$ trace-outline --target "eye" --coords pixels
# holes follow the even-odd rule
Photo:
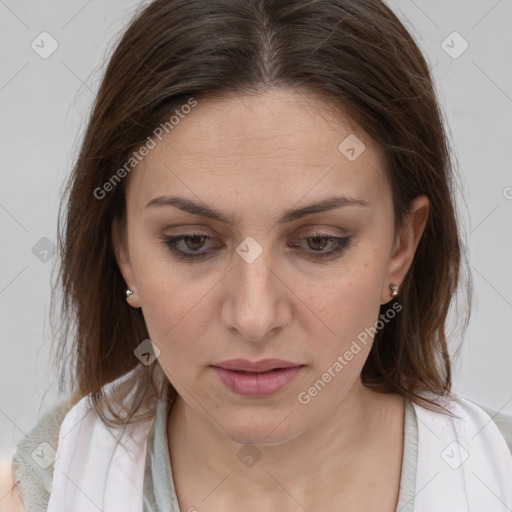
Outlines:
[[[351,243],[351,237],[342,237],[330,235],[325,233],[317,232],[311,236],[303,238],[311,249],[312,247],[312,251],[307,251],[311,257],[319,259],[334,257],[340,254],[350,247]],[[290,243],[287,245],[294,247],[301,245],[296,243]],[[323,250],[329,245],[334,248],[330,250]]]
[[[182,234],[174,236],[164,236],[160,237],[168,248],[177,258],[187,261],[203,259],[210,255],[214,250],[203,250],[208,240],[215,240],[214,238],[204,233],[195,232],[190,234]],[[305,249],[309,256],[319,259],[335,257],[350,247],[351,241],[350,237],[340,237],[318,232],[311,236],[302,238],[312,250]],[[287,246],[294,247],[300,247],[302,243],[289,242]],[[331,250],[325,250],[327,246],[332,246]]]
[[[185,260],[192,260],[205,257],[210,252],[208,251],[198,252],[205,244],[206,240],[215,240],[211,237],[202,233],[193,233],[191,234],[183,234],[175,236],[168,236],[160,237],[163,239],[164,243],[170,250],[174,254],[179,258]]]

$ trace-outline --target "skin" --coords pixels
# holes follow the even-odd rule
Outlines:
[[[332,108],[310,93],[271,89],[261,94],[211,98],[200,102],[144,159],[126,180],[127,222],[124,229],[116,220],[113,227],[117,261],[129,289],[135,293],[127,300],[132,307],[142,308],[152,342],[161,350],[158,361],[178,394],[168,423],[168,442],[177,495],[182,510],[301,510],[367,510],[394,511],[397,503],[403,445],[404,398],[378,392],[363,387],[360,374],[371,347],[371,340],[306,406],[298,401],[298,394],[308,390],[366,328],[376,325],[380,306],[391,300],[389,284],[401,284],[409,268],[426,222],[429,204],[425,195],[415,198],[402,230],[395,233],[391,190],[385,175],[381,151],[364,132],[345,117],[332,115]],[[234,394],[222,384],[210,365],[232,358],[258,359],[277,358],[305,365],[294,381],[268,398],[248,398]],[[367,205],[346,206],[311,215],[281,225],[276,222],[284,210],[313,204],[335,194],[363,200]],[[233,225],[184,212],[173,206],[145,206],[157,196],[181,196],[223,212]],[[182,261],[160,239],[165,235],[191,234],[195,231],[215,239],[180,242],[181,251],[210,253],[202,260]],[[352,242],[344,251],[321,260],[311,255],[316,251],[329,252],[337,246],[323,239],[308,239],[320,231],[331,236],[349,236]],[[337,148],[349,134],[356,134],[367,148],[355,161],[350,161]],[[264,252],[250,264],[234,250],[248,236],[254,237]],[[246,444],[255,445],[262,457],[252,468],[242,464],[236,453]]]

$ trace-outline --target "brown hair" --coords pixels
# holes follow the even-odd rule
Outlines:
[[[126,408],[128,421],[136,413],[145,396],[157,396],[162,390],[162,370],[157,362],[147,366],[140,363],[133,350],[149,335],[141,311],[127,305],[124,298],[125,283],[114,258],[111,227],[114,218],[123,219],[125,207],[124,181],[116,182],[98,199],[98,191],[164,121],[193,97],[198,102],[213,95],[257,93],[273,87],[305,91],[321,96],[334,111],[345,113],[376,141],[384,154],[387,174],[392,189],[396,226],[399,230],[411,199],[425,193],[430,201],[429,218],[413,262],[400,290],[401,313],[378,332],[361,374],[364,384],[385,392],[394,392],[424,403],[428,394],[447,395],[451,389],[451,367],[447,346],[446,319],[458,282],[461,263],[461,243],[454,201],[454,170],[448,141],[429,68],[414,39],[391,10],[381,0],[157,0],[142,6],[120,38],[108,62],[67,189],[65,226],[58,239],[61,258],[59,281],[63,288],[60,338],[56,360],[61,364],[61,384],[72,381],[77,398],[90,394],[97,412],[106,421],[107,404],[101,392],[102,386],[139,366],[140,378]],[[114,415],[114,423],[124,419]]]

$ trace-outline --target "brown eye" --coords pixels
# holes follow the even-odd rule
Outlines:
[[[195,235],[193,236],[187,237],[183,237],[183,241],[185,242],[186,247],[194,251],[200,249],[204,244],[204,240],[208,237],[204,236]]]
[[[183,234],[175,236],[167,236],[161,237],[164,243],[175,256],[183,260],[191,260],[205,258],[213,252],[212,250],[202,250],[206,244],[208,240],[215,240],[206,234],[198,233],[192,234]],[[308,256],[320,259],[325,258],[334,257],[341,254],[345,249],[349,248],[351,240],[350,237],[340,237],[319,233],[312,236],[303,238],[309,248],[304,249]],[[289,243],[288,245],[292,247],[304,247],[302,243]],[[331,245],[332,250],[325,250]]]
[[[160,237],[172,253],[179,258],[185,260],[190,260],[204,258],[209,255],[212,251],[200,251],[205,245],[208,240],[214,240],[213,238],[205,234],[199,233],[194,233],[192,234],[183,234],[175,236],[166,236]]]
[[[327,245],[329,241],[329,237],[319,236],[315,236],[313,237],[309,237],[307,238],[309,246],[316,251],[319,250],[323,250]],[[313,243],[310,242],[313,241]]]
[[[341,254],[342,252],[350,247],[351,241],[351,237],[342,237],[334,236],[322,233],[317,233],[312,236],[304,238],[310,250],[305,249],[309,256],[320,259],[325,258],[334,257]],[[288,245],[295,247],[300,247],[303,245],[299,243],[291,243]],[[330,246],[334,248],[330,250],[324,250]]]

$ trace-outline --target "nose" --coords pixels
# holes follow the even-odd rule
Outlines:
[[[270,255],[263,251],[252,263],[235,253],[234,268],[229,272],[225,298],[222,308],[222,319],[224,327],[230,330],[236,329],[243,338],[252,342],[262,342],[287,325],[291,318],[290,295],[289,290],[273,267]]]

